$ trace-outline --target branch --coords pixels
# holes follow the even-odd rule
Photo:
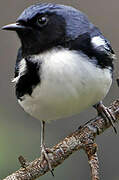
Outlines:
[[[82,126],[77,130],[70,135],[68,136],[62,141],[51,149],[53,153],[48,153],[51,162],[52,168],[55,168],[62,163],[66,159],[74,152],[81,149],[84,149],[88,157],[88,159],[91,171],[92,180],[99,180],[99,169],[97,153],[97,146],[94,141],[96,136],[102,133],[108,128],[111,126],[110,122],[105,123],[105,120],[99,116],[92,120],[91,120]],[[24,158],[20,156],[19,160],[22,166],[19,170],[15,172],[11,175],[5,178],[4,180],[34,180],[45,174],[45,173],[49,171],[49,169],[46,160],[44,160],[41,164],[40,162],[40,158],[37,159],[30,163],[26,162]],[[119,100],[116,100],[111,104],[109,108],[113,113],[116,119],[115,122],[119,121]]]
[[[90,143],[86,149],[86,153],[88,157],[88,161],[90,166],[91,172],[92,180],[99,180],[99,165],[97,153],[97,145],[95,143],[93,144],[90,145]]]

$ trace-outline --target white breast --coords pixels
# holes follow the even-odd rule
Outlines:
[[[38,60],[38,59],[42,60],[42,64],[40,72],[41,76],[41,83],[35,88],[31,96],[25,95],[23,101],[19,101],[20,105],[24,108],[24,110],[30,114],[34,117],[41,120],[53,120],[80,113],[83,110],[90,106],[95,104],[104,98],[109,90],[112,82],[111,74],[109,69],[101,69],[88,60],[87,56],[80,55],[75,51],[71,51],[64,49],[59,50],[55,49],[34,57],[33,58]]]

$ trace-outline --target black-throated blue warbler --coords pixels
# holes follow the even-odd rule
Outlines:
[[[113,123],[114,119],[113,115],[108,108],[106,108],[101,102],[108,92],[112,83],[113,67],[113,60],[115,59],[115,55],[110,45],[110,43],[102,34],[98,28],[94,26],[82,12],[71,7],[57,4],[47,3],[38,3],[40,4],[33,5],[26,9],[24,11],[17,20],[16,23],[5,26],[1,29],[16,31],[21,41],[21,46],[18,53],[15,69],[15,74],[14,81],[16,85],[16,95],[19,103],[25,111],[42,122],[41,139],[41,151],[42,157],[47,159],[50,170],[52,169],[44,142],[44,127],[46,122],[78,114],[82,111],[90,106],[94,106],[102,116],[105,116],[109,120],[116,131]]]

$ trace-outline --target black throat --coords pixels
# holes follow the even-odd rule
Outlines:
[[[30,57],[29,55],[28,57],[23,59],[23,58],[21,59],[22,55],[21,57],[21,50],[20,48],[18,55],[16,65],[15,71],[15,75],[16,77],[21,76],[19,78],[18,82],[16,84],[16,95],[18,99],[22,101],[23,100],[23,96],[26,94],[30,95],[31,96],[33,89],[39,84],[40,84],[41,79],[40,78],[40,69],[41,63],[38,61],[33,61],[32,56]],[[20,71],[20,64],[24,59],[26,63],[25,72],[22,73],[24,74],[20,76]]]

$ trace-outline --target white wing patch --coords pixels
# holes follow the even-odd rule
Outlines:
[[[106,46],[105,40],[103,39],[99,36],[94,36],[96,37],[93,37],[91,41],[94,47],[95,45],[95,47],[102,46]]]

